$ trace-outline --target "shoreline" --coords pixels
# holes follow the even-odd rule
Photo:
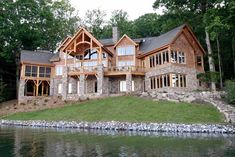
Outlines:
[[[164,123],[142,123],[120,122],[116,121],[104,122],[89,122],[81,121],[83,122],[69,121],[56,121],[34,120],[29,120],[25,121],[19,120],[0,120],[0,125],[5,126],[16,126],[38,128],[46,128],[77,129],[81,129],[104,130],[125,131],[156,132],[177,133],[192,133],[225,134],[235,134],[235,126],[230,124],[186,124]]]

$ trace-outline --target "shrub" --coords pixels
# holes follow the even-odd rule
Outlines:
[[[234,81],[228,80],[230,81],[226,81],[225,84],[225,89],[226,93],[225,98],[226,99],[228,103],[233,104],[235,104],[235,81]]]

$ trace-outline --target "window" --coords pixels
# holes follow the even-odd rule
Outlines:
[[[150,67],[155,67],[155,62],[154,64],[155,58],[154,60],[155,56],[151,56],[149,57],[150,61]]]
[[[177,63],[177,57],[178,59],[177,55],[177,51],[171,51],[171,62],[173,63]]]
[[[155,89],[156,88],[156,84],[155,77],[151,77],[153,78],[150,78],[150,83],[151,89]]]
[[[104,51],[102,54],[102,58],[104,59],[107,58],[107,55]]]
[[[197,56],[197,66],[202,66],[202,57],[201,56]]]
[[[134,85],[134,81],[132,81],[132,90],[133,92],[135,88]]]
[[[149,56],[150,69],[152,67],[153,67],[163,64],[168,63],[169,61],[169,55],[168,51],[163,51],[165,52],[159,52],[157,53],[153,56]]]
[[[135,47],[133,46],[129,46],[125,47],[119,47],[117,48],[117,52],[118,56],[129,55],[134,55],[135,53]]]
[[[172,86],[174,87],[178,87],[178,81],[179,83],[178,79],[178,75],[176,74],[172,74]]]
[[[175,87],[186,87],[186,75],[180,74],[172,74],[172,86]]]
[[[68,86],[68,93],[71,94],[72,94],[72,83],[69,83]]]
[[[63,66],[56,66],[56,75],[58,76],[63,74]]]
[[[179,58],[179,62],[180,64],[184,64],[185,62],[185,53],[183,52],[179,52],[179,56],[178,54]]]
[[[126,81],[120,81],[120,92],[126,92]]]
[[[36,66],[26,66],[25,71],[25,76],[33,77],[37,77],[37,71],[38,67]]]
[[[51,72],[51,68],[47,67],[39,67],[39,77],[50,77]]]
[[[58,84],[58,94],[62,94],[62,84],[60,84],[62,83]]]
[[[98,85],[96,80],[94,83],[94,92],[97,93],[98,91]]]

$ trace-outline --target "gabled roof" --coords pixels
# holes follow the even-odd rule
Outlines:
[[[59,51],[64,47],[65,47],[66,44],[70,41],[72,37],[68,36],[62,41],[62,42],[58,48],[58,52]]]
[[[94,43],[95,41],[96,43],[97,44],[102,47],[103,47],[103,45],[100,41],[99,43],[99,40],[98,40],[89,32],[84,28],[82,26],[77,33],[68,41],[70,42],[67,42],[67,43],[62,50],[63,51],[71,45],[73,41],[77,38],[77,35],[78,37],[83,30],[84,32],[87,36],[88,36],[93,39]]]
[[[126,38],[130,41],[135,45],[137,45],[134,41],[125,34],[120,38],[122,39],[120,39],[115,43],[114,48],[125,38]]]
[[[52,62],[50,62],[50,60],[54,55],[53,53],[46,51],[48,52],[44,51],[33,51],[25,50],[21,50],[20,55],[20,61],[21,63],[25,63],[28,62],[26,63],[39,64],[52,64]]]

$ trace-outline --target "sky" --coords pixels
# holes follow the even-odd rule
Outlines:
[[[146,13],[153,13],[155,12],[160,14],[163,11],[159,10],[154,10],[152,7],[152,6],[155,1],[156,0],[70,0],[70,2],[75,9],[79,11],[79,16],[83,18],[87,10],[100,9],[105,11],[107,15],[107,19],[109,19],[111,15],[111,12],[115,10],[119,10],[121,9],[127,12],[129,16],[129,20],[133,20]]]

